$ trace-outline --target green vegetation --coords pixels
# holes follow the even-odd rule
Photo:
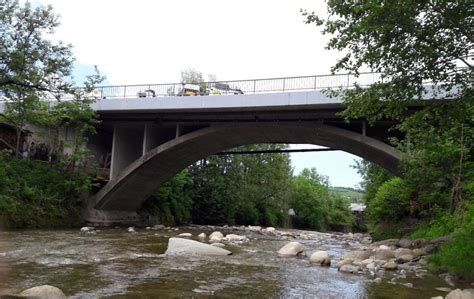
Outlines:
[[[71,46],[60,42],[53,42],[50,38],[55,28],[59,25],[58,16],[54,14],[51,6],[33,6],[28,2],[22,4],[14,0],[0,0],[0,30],[2,45],[0,59],[0,94],[5,97],[5,112],[0,115],[0,120],[13,126],[16,131],[16,143],[12,144],[2,140],[14,153],[14,158],[3,152],[0,156],[0,213],[3,225],[13,228],[25,228],[69,226],[77,222],[79,215],[78,208],[92,186],[91,182],[86,173],[87,163],[89,154],[84,145],[89,135],[94,133],[98,118],[90,105],[96,99],[90,95],[95,85],[104,79],[97,73],[87,78],[84,89],[74,89],[71,76],[74,59],[71,52]],[[22,143],[27,125],[35,125],[44,130],[49,149],[45,151],[44,160],[51,158],[51,162],[38,162],[21,159],[21,155],[26,153]],[[67,142],[60,136],[65,127],[74,131],[75,139]],[[61,96],[69,96],[69,101],[61,101]],[[64,155],[64,148],[70,148],[69,155]],[[44,99],[57,100],[53,105]]]
[[[77,173],[65,174],[51,168],[49,164],[27,160],[20,160],[0,152],[0,219],[1,225],[11,228],[69,227],[67,226],[77,225],[80,217],[79,210],[84,195],[91,187],[91,181],[87,176]]]
[[[168,225],[190,222],[201,224],[232,224],[275,226],[289,226],[290,222],[296,227],[323,230],[344,226],[349,227],[354,223],[354,217],[348,207],[348,201],[336,194],[330,192],[327,178],[318,174],[315,169],[304,169],[300,175],[293,178],[288,154],[256,154],[247,155],[212,156],[193,165],[176,176],[156,193],[146,204],[148,210],[153,211],[159,220]],[[271,150],[284,148],[286,145],[262,144],[238,148],[244,150]],[[290,217],[287,212],[291,207],[296,212],[295,216]]]
[[[392,140],[393,145],[405,153],[401,168],[402,178],[396,178],[374,165],[365,161],[355,166],[364,177],[365,197],[369,219],[369,227],[377,238],[406,235],[413,231],[412,237],[423,237],[430,238],[450,234],[456,239],[430,259],[433,269],[446,270],[471,279],[474,275],[473,236],[474,226],[472,219],[474,168],[473,143],[474,131],[474,93],[472,81],[474,67],[471,60],[474,48],[474,19],[469,15],[472,8],[471,1],[400,1],[396,2],[364,1],[328,1],[328,19],[322,19],[314,13],[303,11],[307,23],[325,27],[322,33],[331,35],[328,48],[346,53],[333,68],[333,71],[349,71],[357,76],[361,70],[368,69],[381,73],[379,82],[368,87],[357,86],[353,89],[329,92],[342,96],[348,107],[343,114],[346,118],[366,119],[370,125],[380,119],[396,119],[400,124],[393,128],[408,137]],[[432,96],[450,99],[446,101],[434,101],[415,112],[408,112],[409,104],[421,100],[426,96],[424,82],[430,82]]]
[[[341,197],[346,199],[352,202],[362,202],[363,200],[364,193],[363,191],[348,187],[329,187],[329,191],[334,194],[340,195]]]

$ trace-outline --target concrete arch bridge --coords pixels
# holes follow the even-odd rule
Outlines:
[[[89,147],[95,155],[98,162],[106,156],[110,156],[109,182],[89,199],[87,221],[104,225],[118,223],[135,223],[141,220],[137,212],[148,197],[161,185],[187,166],[210,155],[243,145],[266,143],[315,144],[348,152],[378,164],[397,174],[402,154],[388,144],[388,139],[400,133],[388,130],[395,122],[390,120],[382,120],[369,127],[363,119],[347,123],[337,114],[345,108],[340,99],[328,97],[321,89],[353,84],[355,79],[348,75],[339,77],[321,76],[225,82],[229,86],[242,90],[244,94],[184,97],[173,96],[170,90],[174,85],[157,86],[153,92],[144,93],[139,90],[151,90],[155,87],[151,85],[138,86],[106,87],[96,90],[103,98],[93,105],[102,120],[97,135],[90,140]],[[330,79],[337,81],[328,87]],[[121,90],[128,88],[131,93]],[[276,87],[268,87],[269,82]],[[325,83],[317,85],[318,80]]]

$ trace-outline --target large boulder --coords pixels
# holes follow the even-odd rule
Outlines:
[[[386,239],[388,240],[384,240],[372,243],[371,246],[373,248],[377,248],[382,245],[385,245],[390,247],[394,247],[398,244],[399,240],[400,239]]]
[[[343,259],[338,262],[337,263],[338,268],[339,268],[345,265],[349,265],[353,263],[354,260],[351,258],[345,258]]]
[[[331,262],[331,260],[327,251],[315,251],[310,257],[310,262],[314,264],[317,264],[323,266],[330,266]]]
[[[395,262],[387,262],[389,263],[385,263],[383,266],[385,270],[395,270],[399,267],[398,266]]]
[[[399,240],[397,245],[402,248],[413,248],[413,241],[411,240],[405,239],[401,239]]]
[[[359,272],[359,268],[358,266],[346,264],[347,265],[344,265],[338,269],[341,272],[348,273],[352,273],[354,274]]]
[[[402,255],[396,258],[396,262],[400,264],[411,262],[414,258],[414,256],[409,254],[405,254],[407,255]]]
[[[227,234],[223,239],[222,237],[222,241],[235,242],[244,242],[248,241],[248,238],[246,236],[234,234]]]
[[[403,255],[414,255],[413,251],[411,249],[403,248],[399,248],[394,251],[395,255],[397,258]]]
[[[273,227],[268,227],[264,230],[267,232],[271,233],[275,232],[276,229]]]
[[[456,289],[452,291],[446,296],[446,299],[474,299],[474,289],[467,289],[463,290],[459,289]]]
[[[229,255],[233,252],[217,247],[213,246],[207,244],[192,240],[180,238],[170,238],[168,243],[168,247],[165,253],[167,255],[187,255],[185,254],[194,255]]]
[[[214,231],[216,232],[211,233],[209,237],[209,241],[212,242],[220,242],[224,237],[224,235],[219,231]]]
[[[357,250],[355,251],[350,251],[350,252],[346,254],[345,258],[352,259],[355,261],[360,261],[368,259],[371,255],[371,251]]]
[[[279,250],[278,253],[279,256],[289,256],[306,255],[305,252],[306,249],[305,246],[298,242],[294,241],[288,243]]]
[[[393,258],[395,258],[395,254],[393,250],[389,249],[378,249],[375,254],[375,258],[379,260],[389,260]]]
[[[25,290],[18,295],[26,297],[32,297],[40,299],[65,299],[67,298],[65,294],[58,288],[53,286],[47,285],[42,285]]]

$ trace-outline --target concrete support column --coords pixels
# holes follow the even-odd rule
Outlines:
[[[160,133],[159,126],[158,126],[154,124],[146,124],[145,127],[144,131],[143,146],[143,150],[142,154],[145,155],[147,152],[161,144],[160,139]]]
[[[132,125],[134,124],[120,125],[116,124],[114,127],[112,147],[112,152],[110,174],[110,178],[113,179],[124,169],[143,154],[144,134],[144,125]]]

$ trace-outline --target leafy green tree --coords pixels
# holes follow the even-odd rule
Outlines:
[[[54,133],[52,146],[56,156],[60,154],[59,133],[60,128],[69,127],[75,129],[76,133],[75,143],[71,145],[74,153],[71,160],[75,161],[86,154],[84,145],[88,134],[95,132],[94,128],[97,123],[97,116],[89,105],[96,99],[90,96],[96,84],[100,83],[103,79],[96,69],[96,74],[89,76],[83,89],[74,88],[70,77],[73,67],[74,58],[71,51],[71,46],[60,41],[55,43],[50,39],[55,29],[59,24],[58,17],[53,11],[52,6],[38,6],[33,8],[29,1],[22,5],[17,0],[0,0],[0,30],[1,37],[0,74],[0,91],[8,100],[3,118],[15,126],[17,133],[16,151],[19,155],[21,135],[26,124],[35,124],[51,129]],[[60,99],[67,94],[72,99],[65,101]],[[45,99],[57,99],[56,103],[49,102]]]
[[[284,225],[286,219],[286,212],[288,208],[287,195],[291,185],[291,170],[289,156],[285,154],[254,154],[252,155],[234,155],[212,156],[196,164],[190,168],[194,180],[193,195],[193,220],[198,223],[239,224]],[[240,147],[237,150],[260,150],[281,149],[285,145],[263,144]]]
[[[296,214],[293,219],[293,225],[302,228],[309,228],[319,230],[325,230],[335,225],[351,226],[354,222],[354,216],[349,209],[349,203],[340,196],[333,194],[329,191],[329,182],[327,177],[319,174],[315,168],[307,169],[306,167],[297,177],[293,179],[293,184],[291,200],[291,207],[294,209]]]
[[[182,70],[181,73],[181,83],[201,84],[202,83],[204,82],[203,75],[201,72],[196,70],[192,68],[187,68],[189,69]]]
[[[371,123],[379,119],[388,118],[401,120],[398,127],[407,137],[403,140],[397,140],[394,144],[407,153],[402,166],[404,175],[417,196],[418,208],[423,210],[435,200],[445,208],[450,204],[452,211],[467,198],[466,184],[473,179],[472,162],[472,123],[474,118],[473,107],[473,69],[472,58],[474,46],[474,20],[471,15],[473,1],[375,1],[349,1],[327,0],[329,16],[324,20],[313,13],[303,11],[307,23],[313,23],[324,28],[322,33],[332,35],[327,47],[346,53],[333,68],[333,72],[348,71],[356,75],[367,69],[380,73],[380,80],[368,87],[362,87],[356,84],[353,89],[336,91],[332,94],[340,94],[348,106],[344,114],[347,118],[366,118]],[[445,101],[432,101],[418,112],[408,112],[409,104],[427,97],[449,99]]]
[[[191,220],[192,200],[190,190],[189,190],[192,185],[192,179],[188,171],[184,170],[173,177],[170,181],[166,183],[145,203],[144,208],[156,216],[159,222],[171,226],[189,223]]]
[[[422,98],[425,92],[423,82],[430,82],[433,86],[432,92],[444,95],[449,94],[451,98],[461,101],[472,101],[472,84],[473,66],[469,58],[473,55],[474,43],[474,20],[472,16],[472,2],[468,0],[454,1],[380,1],[376,0],[353,1],[327,0],[328,16],[325,20],[312,13],[303,11],[307,23],[314,23],[319,26],[324,26],[323,33],[331,36],[326,48],[342,51],[346,53],[333,68],[333,71],[349,71],[357,75],[364,68],[381,73],[381,80],[367,88],[358,86],[354,89],[345,91],[344,98],[349,107],[344,115],[351,117],[363,117],[373,121],[382,117],[401,118],[408,102]]]
[[[72,85],[66,78],[71,74],[74,59],[71,52],[71,46],[60,42],[52,42],[48,38],[59,24],[57,15],[54,14],[51,6],[39,6],[35,8],[27,1],[22,7],[17,0],[0,0],[0,10],[0,40],[2,41],[0,59],[0,87],[3,94],[8,100],[7,112],[9,121],[13,121],[17,132],[17,140],[16,149],[18,154],[19,150],[21,133],[26,123],[33,118],[32,114],[39,107],[39,98],[59,94],[69,91]]]

